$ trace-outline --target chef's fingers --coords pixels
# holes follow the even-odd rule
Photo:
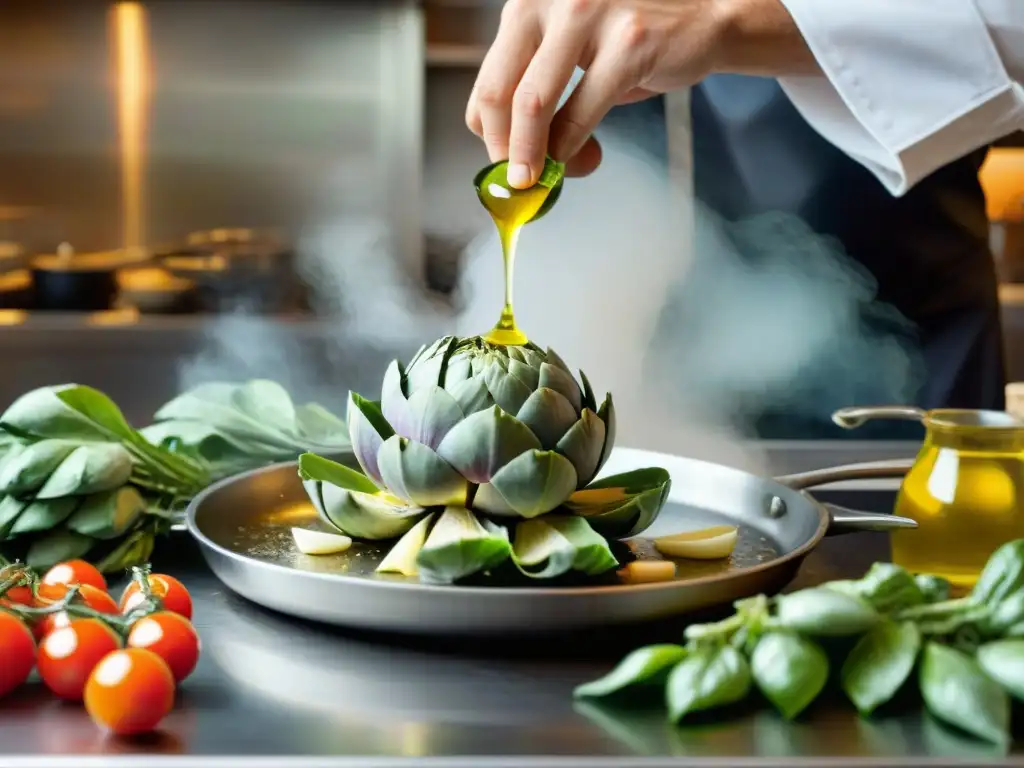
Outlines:
[[[639,87],[631,89],[617,99],[616,105],[627,105],[642,101],[657,95],[657,92],[644,88]]]
[[[466,122],[468,127],[483,139],[492,162],[508,159],[511,125],[511,105],[514,93],[541,41],[540,29],[533,14],[513,10],[523,4],[511,2],[504,7],[497,35],[483,61],[467,106]]]
[[[583,55],[592,21],[591,15],[563,12],[548,20],[543,40],[516,89],[512,102],[508,179],[511,186],[518,188],[528,188],[537,182],[543,169],[548,149],[549,128],[556,109]]]
[[[628,84],[636,82],[627,57],[616,47],[606,45],[598,49],[598,53],[574,92],[554,118],[550,128],[549,151],[553,158],[564,162],[578,153],[604,116],[630,88]]]
[[[603,153],[600,145],[596,138],[590,136],[579,151],[570,159],[566,163],[565,174],[570,177],[585,177],[594,172],[600,165]]]

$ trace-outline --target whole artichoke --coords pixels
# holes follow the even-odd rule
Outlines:
[[[419,565],[424,565],[423,550],[432,551],[431,538],[448,524],[458,519],[462,538],[509,542],[508,526],[515,526],[515,545],[491,548],[489,567],[510,556],[521,566],[524,557],[561,572],[585,564],[587,570],[606,570],[617,563],[612,556],[569,563],[568,551],[595,545],[594,532],[618,537],[638,533],[651,524],[667,495],[668,477],[664,470],[643,470],[589,485],[611,452],[615,434],[615,416],[610,394],[598,408],[592,388],[581,371],[581,386],[557,353],[534,346],[493,346],[480,338],[447,337],[421,349],[406,368],[394,360],[386,371],[379,403],[350,393],[347,421],[354,454],[365,476],[309,453],[300,458],[300,470],[309,494],[326,522],[355,538],[386,539],[409,533],[418,541]],[[554,567],[549,544],[538,548],[537,541],[555,536],[577,542],[564,551],[561,566]],[[428,537],[429,522],[411,531],[434,507],[447,509]],[[581,528],[582,520],[565,523],[564,516],[579,516],[591,524]],[[541,517],[550,524],[521,526]]]

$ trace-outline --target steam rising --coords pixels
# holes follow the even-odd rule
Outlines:
[[[822,419],[831,409],[845,404],[909,401],[915,391],[917,365],[899,335],[908,325],[895,313],[882,314],[884,329],[865,327],[861,318],[875,291],[869,276],[847,258],[838,244],[814,233],[798,220],[775,214],[733,224],[698,209],[692,221],[672,191],[664,168],[614,133],[603,134],[604,166],[588,181],[568,180],[560,202],[546,218],[525,228],[520,240],[515,289],[516,318],[534,342],[554,348],[571,366],[584,369],[600,395],[611,390],[619,413],[619,444],[685,454],[764,471],[743,446],[754,415],[766,408]],[[474,336],[492,327],[502,304],[502,267],[498,239],[486,216],[479,217],[483,228],[467,249],[459,295],[462,307],[455,316],[431,300],[391,259],[388,232],[365,222],[326,215],[310,224],[299,240],[302,274],[313,290],[315,310],[338,328],[305,342],[287,327],[245,317],[244,311],[212,322],[201,353],[181,366],[181,388],[203,381],[268,376],[282,382],[297,398],[314,397],[342,413],[348,388],[375,395],[389,358],[407,359],[416,348],[448,332]],[[466,205],[478,205],[464,180]]]

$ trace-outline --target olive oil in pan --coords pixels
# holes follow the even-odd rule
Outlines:
[[[504,172],[497,174],[492,172],[488,174],[477,190],[482,204],[494,220],[499,236],[504,264],[504,304],[498,321],[494,328],[484,336],[485,341],[495,344],[512,346],[525,345],[529,339],[516,325],[513,306],[513,289],[516,248],[521,228],[538,214],[553,190],[547,186],[539,184],[524,190],[514,189],[507,184]]]

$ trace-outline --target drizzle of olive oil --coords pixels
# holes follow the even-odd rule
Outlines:
[[[534,218],[543,206],[551,191],[549,187],[539,184],[524,190],[519,190],[493,180],[486,180],[478,190],[480,200],[495,222],[501,243],[504,266],[504,304],[498,321],[494,328],[483,337],[489,343],[510,346],[525,345],[529,340],[516,324],[513,307],[513,288],[516,248],[520,232],[523,226]]]

